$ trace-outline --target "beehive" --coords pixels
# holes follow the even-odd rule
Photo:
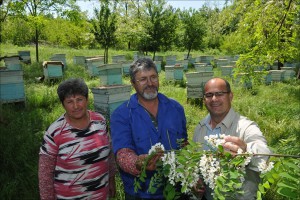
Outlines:
[[[284,76],[285,70],[269,70],[271,77],[272,82],[279,82],[284,80]]]
[[[174,67],[174,79],[177,80],[183,80],[183,73],[184,67],[179,64],[176,64]]]
[[[165,79],[168,80],[174,80],[174,65],[166,65],[165,68]]]
[[[295,71],[295,67],[282,67],[281,70],[285,70],[283,78],[283,80],[288,80],[294,77],[295,77],[296,73]]]
[[[63,63],[63,70],[67,68],[66,55],[64,54],[55,54],[51,56],[50,61],[59,61]]]
[[[233,71],[234,67],[232,66],[222,66],[220,67],[221,71],[221,75],[224,76],[230,76],[230,78],[233,74]]]
[[[126,60],[125,55],[115,55],[113,56],[112,57],[112,63],[119,63],[126,62]]]
[[[211,63],[211,62],[214,58],[214,56],[202,55],[204,56],[200,56],[200,58],[199,62],[208,64],[209,66]]]
[[[250,77],[248,75],[250,74],[246,73],[241,73],[237,74],[234,78],[234,82],[235,86],[241,86],[247,89],[248,89],[252,88],[252,81]]]
[[[130,64],[131,66],[132,62],[131,62],[125,62],[120,65],[122,65],[122,69],[123,75],[129,75]]]
[[[213,71],[213,67],[212,66],[205,63],[196,63],[198,62],[194,63],[195,68],[197,72],[211,72]]]
[[[97,67],[98,69],[98,73],[100,77],[100,85],[121,85],[122,83],[122,67],[121,63],[117,64],[104,64]]]
[[[85,56],[75,56],[74,55],[73,60],[74,65],[78,65],[85,66],[85,62],[86,58]]]
[[[203,96],[203,87],[204,85],[209,79],[213,78],[214,73],[212,72],[193,72],[189,73],[186,73],[187,87],[187,98],[202,98]]]
[[[162,62],[163,60],[163,56],[155,56],[154,61],[158,61]]]
[[[170,55],[166,56],[166,65],[175,65],[176,63],[176,55]]]
[[[28,64],[32,63],[31,62],[31,60],[30,51],[26,50],[22,51],[18,51],[18,55],[21,57],[21,62]]]
[[[0,70],[0,99],[1,103],[18,102],[24,102],[25,100],[24,82],[23,79],[23,71],[21,70]]]
[[[94,107],[96,111],[101,113],[105,115],[105,116],[109,118],[112,113],[117,107],[130,98],[131,89],[131,85],[116,85],[112,86],[104,86],[93,88],[91,89],[94,97]]]
[[[178,60],[177,59],[176,64],[180,64],[183,68],[185,70],[189,69],[188,68],[188,62],[190,61],[186,60]]]
[[[223,59],[219,58],[221,59],[216,59],[215,61],[218,67],[224,66],[228,66],[230,63],[231,62],[227,59]]]
[[[43,70],[45,78],[46,79],[50,80],[51,79],[55,79],[62,78],[63,76],[63,69],[64,65],[63,62],[59,61],[44,61],[43,64]]]
[[[161,71],[161,61],[154,61],[155,64],[158,72],[159,74]]]
[[[86,68],[90,76],[98,76],[99,74],[99,70],[98,68],[99,66],[104,64],[104,57],[95,57],[93,58],[89,58],[85,60],[86,64]]]
[[[22,70],[22,66],[20,61],[20,57],[18,55],[16,56],[5,57],[4,60],[5,65],[8,70]]]

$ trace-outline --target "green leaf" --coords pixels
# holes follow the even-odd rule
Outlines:
[[[297,199],[297,192],[289,190],[288,188],[279,188],[277,191],[277,193],[283,196],[288,197],[293,199]]]
[[[300,179],[294,177],[290,174],[287,173],[287,172],[283,172],[278,175],[281,177],[282,177],[286,178],[295,182],[296,182]]]
[[[289,189],[297,191],[298,189],[294,187],[293,187],[290,185],[288,185],[282,182],[281,182],[277,184],[278,187],[283,188],[289,188]]]
[[[270,189],[270,185],[268,181],[267,181],[263,184],[264,188],[269,189]]]

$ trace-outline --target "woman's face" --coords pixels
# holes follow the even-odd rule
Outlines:
[[[66,113],[71,120],[79,120],[85,117],[87,113],[88,101],[88,100],[85,96],[81,95],[72,95],[74,96],[69,96],[65,98],[63,102],[63,106],[66,111]]]

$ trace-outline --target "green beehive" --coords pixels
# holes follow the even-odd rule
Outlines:
[[[223,76],[227,76],[232,77],[233,73],[233,71],[234,67],[232,66],[222,66],[220,67],[221,71],[221,75]]]
[[[202,98],[203,96],[203,87],[204,85],[209,79],[213,78],[214,73],[212,72],[193,72],[189,73],[186,73],[187,87],[187,98]]]
[[[53,54],[55,55],[51,56],[50,61],[59,61],[63,63],[63,69],[64,71],[67,67],[66,56],[65,54]]]
[[[195,68],[197,72],[211,72],[213,71],[213,67],[212,66],[207,64],[208,63],[196,63],[198,62],[194,63]]]
[[[112,57],[112,63],[119,63],[126,62],[126,60],[125,55],[115,55],[113,56]]]
[[[122,66],[123,72],[122,70],[123,74],[124,75],[129,75],[129,71],[130,65],[133,63],[131,62],[125,62],[121,64]]]
[[[168,80],[174,80],[174,65],[166,65],[165,68],[165,79]]]
[[[86,58],[85,56],[74,56],[73,58],[73,62],[76,66],[77,65],[85,66],[85,62]]]
[[[63,62],[59,61],[44,61],[43,64],[43,70],[45,78],[46,79],[50,80],[51,79],[58,79],[63,77],[63,69],[64,65]]]
[[[285,70],[269,70],[271,77],[272,82],[279,82],[284,80],[284,76]]]
[[[184,67],[179,64],[176,64],[174,67],[174,79],[177,80],[183,80],[183,73]]]
[[[23,71],[21,70],[0,70],[0,101],[1,103],[18,102],[25,102],[25,94],[23,76]]]
[[[22,66],[20,60],[20,58],[17,54],[16,56],[12,56],[6,57],[4,58],[5,66],[8,70],[22,70]]]
[[[100,77],[100,84],[103,85],[121,85],[122,83],[122,67],[121,63],[117,64],[104,64],[97,67],[98,69],[98,73]]]
[[[159,74],[161,71],[161,61],[154,61],[155,64],[158,72]]]
[[[94,88],[91,89],[94,97],[94,107],[96,111],[101,113],[105,115],[108,119],[112,113],[117,107],[130,98],[131,89],[131,85],[114,85],[112,86],[102,86]]]
[[[29,52],[29,50],[25,50],[23,51],[18,51],[18,54],[21,58],[21,62],[28,64],[32,63],[31,62],[30,50]]]
[[[104,64],[104,57],[92,57],[94,58],[89,58],[85,60],[86,64],[86,68],[90,76],[98,76],[99,74],[99,70],[98,68],[99,66]]]

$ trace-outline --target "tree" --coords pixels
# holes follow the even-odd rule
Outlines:
[[[39,36],[42,30],[43,24],[43,16],[50,13],[59,13],[63,10],[67,8],[68,8],[67,1],[69,0],[11,0],[11,4],[12,12],[18,17],[24,18],[26,20],[31,23],[35,30],[35,39],[34,39],[36,47],[36,61],[39,62],[39,54],[38,50],[39,40]]]
[[[202,45],[203,43],[203,39],[205,35],[206,31],[206,25],[204,20],[199,11],[195,11],[194,9],[188,9],[190,10],[185,10],[180,13],[180,17],[181,21],[183,24],[183,29],[184,31],[182,41],[183,46],[188,50],[187,55],[187,59],[189,56],[190,52],[192,49],[197,50],[203,49]]]
[[[146,35],[141,39],[139,47],[141,51],[146,52],[150,51],[153,52],[153,57],[155,57],[155,53],[164,47],[165,48],[170,47],[173,42],[175,38],[175,33],[177,21],[177,16],[174,11],[171,7],[166,7],[166,4],[164,0],[145,0],[144,5],[145,9],[142,15],[143,24]]]
[[[105,0],[101,0],[100,3],[100,10],[94,8],[94,12],[96,16],[96,19],[92,20],[93,28],[93,32],[95,36],[96,41],[100,44],[101,44],[104,49],[104,64],[108,63],[108,48],[114,46],[116,42],[116,38],[115,34],[116,30],[116,16],[115,9],[116,11],[117,2],[115,1]]]

